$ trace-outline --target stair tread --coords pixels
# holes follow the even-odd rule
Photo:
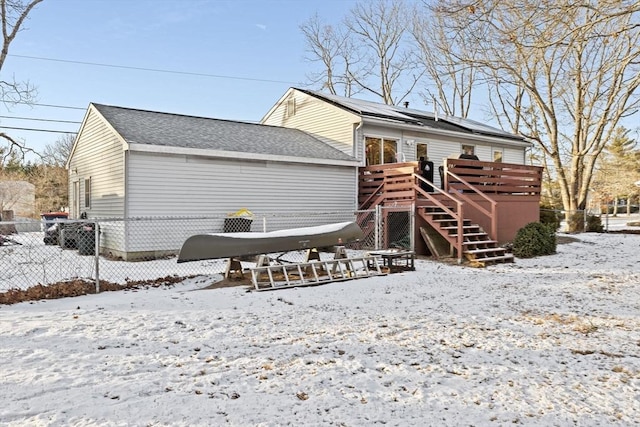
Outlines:
[[[463,245],[470,245],[479,244],[477,245],[484,244],[495,244],[498,242],[494,240],[484,240],[480,241],[480,240],[478,241],[467,241],[463,242]]]
[[[502,256],[491,257],[481,258],[474,259],[474,261],[482,262],[498,260],[514,259],[513,255],[510,255],[506,254]]]
[[[482,248],[465,250],[464,253],[473,254],[483,253],[494,252],[501,252],[499,251],[505,252],[506,250],[505,248],[499,247],[494,247],[492,248]]]

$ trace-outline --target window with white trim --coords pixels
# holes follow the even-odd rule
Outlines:
[[[428,159],[428,148],[426,143],[416,143],[416,159],[420,159],[422,156],[424,159]]]
[[[365,156],[367,165],[374,165],[378,164],[395,163],[397,160],[398,140],[396,139],[369,137],[365,137]]]
[[[494,149],[493,152],[493,162],[502,162],[503,160],[503,154],[502,150],[498,149]]]
[[[292,98],[287,99],[285,107],[285,117],[289,118],[290,117],[294,116],[296,113],[296,105],[295,98],[291,97]]]

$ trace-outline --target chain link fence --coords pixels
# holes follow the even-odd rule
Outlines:
[[[408,206],[394,207],[378,206],[378,214],[380,229],[380,239],[378,243],[378,247],[385,248],[394,248],[415,251],[414,233],[413,231],[415,227],[414,206]]]
[[[627,229],[638,229],[638,221],[640,221],[640,215],[638,212],[629,214],[625,213],[612,214],[606,211],[601,213],[599,210],[581,210],[567,211],[558,209],[540,208],[541,221],[547,223],[554,223],[559,232],[567,232],[571,230],[577,230],[589,232],[614,231]],[[565,219],[568,217],[570,222]]]
[[[177,263],[177,256],[184,241],[195,234],[235,232],[263,232],[323,225],[347,221],[358,223],[365,233],[362,240],[344,245],[355,257],[366,251],[405,244],[409,239],[406,232],[407,220],[394,212],[384,215],[379,211],[366,211],[299,213],[265,213],[248,216],[204,217],[158,217],[148,218],[68,220],[60,219],[36,221],[0,222],[0,292],[16,289],[25,289],[40,285],[48,285],[80,279],[95,282],[98,289],[100,281],[121,284],[136,282],[151,282],[171,276],[184,277],[223,274],[227,267],[227,258]],[[307,255],[305,250],[268,255],[282,262],[303,262]],[[243,267],[255,267],[255,259],[243,260]],[[334,258],[332,253],[321,253],[322,259]]]

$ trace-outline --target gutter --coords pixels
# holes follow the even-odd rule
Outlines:
[[[531,143],[527,141],[512,140],[507,138],[494,137],[476,133],[468,134],[458,132],[432,128],[410,124],[367,117],[363,117],[362,120],[368,124],[413,131],[418,132],[453,137],[460,139],[465,139],[474,142],[481,142],[489,143],[520,147],[532,147]]]
[[[349,160],[342,160],[315,158],[309,158],[258,153],[239,152],[218,150],[210,150],[194,148],[167,146],[133,143],[129,143],[124,146],[124,151],[141,152],[160,154],[187,155],[198,157],[220,158],[225,159],[240,160],[267,161],[309,164],[339,166],[359,167],[360,163],[357,159]]]
[[[358,139],[358,135],[364,124],[364,121],[361,119],[358,125],[354,129],[352,148],[352,156],[357,159],[358,146],[360,142]],[[359,168],[356,168],[355,178],[354,176],[355,183],[353,187],[355,192],[354,197],[354,210],[359,210],[358,200],[359,192]],[[359,166],[366,165],[366,161],[363,150],[363,159],[359,161]]]

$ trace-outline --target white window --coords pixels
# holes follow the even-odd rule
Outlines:
[[[461,147],[461,154],[470,155],[475,155],[475,146],[473,145],[467,145],[463,144]]]
[[[370,137],[365,137],[365,156],[367,165],[371,165],[391,163],[395,163],[398,159],[397,155],[398,141],[393,139]]]
[[[296,113],[296,105],[295,98],[291,97],[291,98],[287,99],[285,107],[285,117],[291,117],[295,115]]]
[[[493,162],[502,162],[503,160],[503,153],[501,149],[493,149]]]
[[[425,159],[428,159],[428,148],[426,143],[417,143],[416,146],[416,159],[420,159],[421,157]]]

